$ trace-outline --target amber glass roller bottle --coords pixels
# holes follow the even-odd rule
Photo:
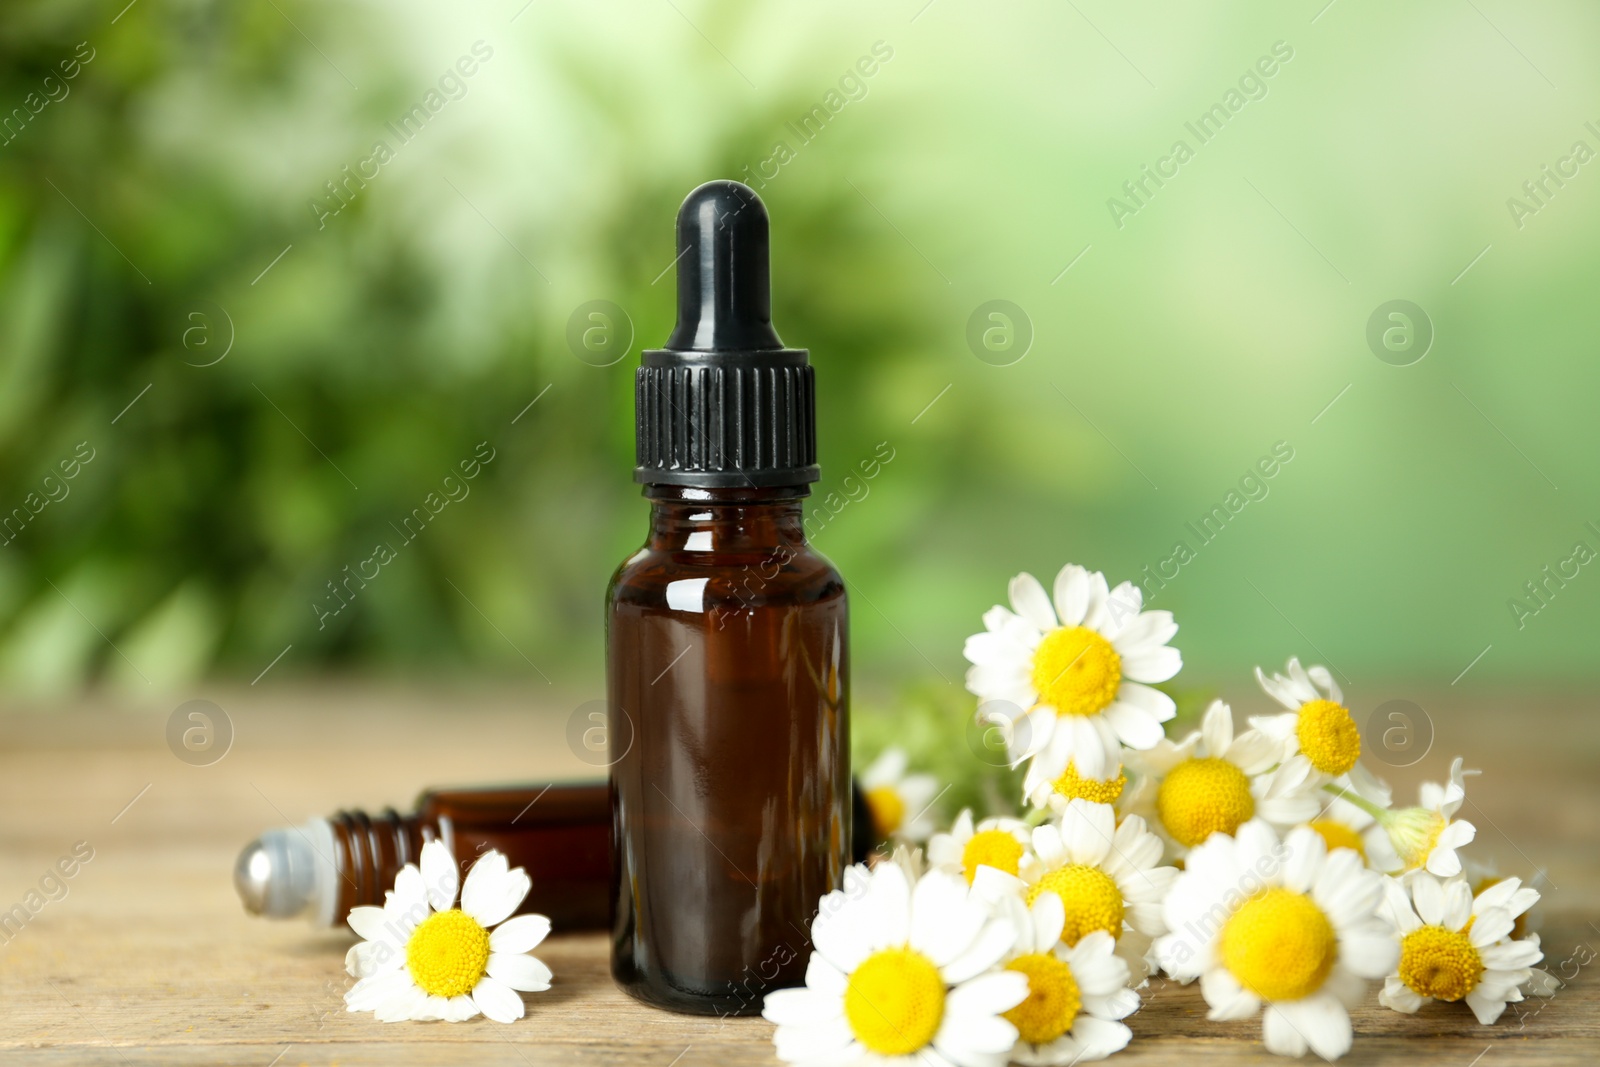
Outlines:
[[[607,647],[613,829],[613,975],[621,987],[643,1001],[678,1011],[726,1015],[758,1012],[765,991],[804,981],[810,924],[822,895],[837,887],[850,854],[847,610],[843,579],[806,541],[802,511],[816,467],[813,372],[806,351],[784,347],[770,323],[768,215],[757,195],[745,185],[721,180],[696,188],[677,216],[678,322],[664,349],[646,352],[636,376],[637,469],[651,511],[647,541],[614,575],[607,596]]]
[[[611,898],[610,863],[611,812],[608,782],[595,780],[426,790],[410,812],[345,810],[295,826],[269,830],[243,849],[235,866],[235,885],[247,911],[271,919],[303,918],[320,927],[341,925],[353,906],[382,904],[402,865],[418,862],[423,843],[438,839],[450,848],[463,872],[488,848],[504,852],[511,866],[527,869],[533,887],[518,911],[545,914],[559,933],[608,928]],[[853,789],[854,821],[853,860],[865,863],[878,844],[862,793]]]
[[[244,848],[235,866],[235,885],[248,912],[272,918],[305,917],[317,926],[341,925],[353,906],[382,904],[402,865],[418,863],[423,843],[437,838],[449,847],[464,873],[482,852],[495,848],[506,855],[511,866],[526,868],[533,887],[519,910],[547,915],[556,930],[600,929],[606,925],[609,909],[609,791],[605,781],[428,790],[421,795],[413,812],[346,810],[296,826],[270,830]]]

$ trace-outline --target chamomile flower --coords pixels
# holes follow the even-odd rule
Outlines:
[[[1386,831],[1406,873],[1424,870],[1438,877],[1451,877],[1461,873],[1462,866],[1456,850],[1471,842],[1476,835],[1473,823],[1453,818],[1465,799],[1464,777],[1477,771],[1463,771],[1463,760],[1458,756],[1452,763],[1449,780],[1446,784],[1423,782],[1419,790],[1420,806],[1381,812],[1376,816]]]
[[[1062,814],[1074,798],[1098,804],[1116,805],[1127,787],[1127,777],[1120,765],[1114,768],[1114,776],[1107,778],[1090,778],[1078,774],[1075,764],[1069,761],[1062,773],[1053,779],[1040,776],[1027,793],[1027,801],[1035,807],[1047,808],[1056,815]]]
[[[1137,1010],[1140,996],[1129,987],[1129,972],[1126,962],[1115,954],[1113,937],[1102,929],[1090,932],[1069,947],[1062,937],[1065,914],[1061,900],[1055,893],[1042,893],[1029,908],[1016,896],[1006,896],[1003,910],[1022,933],[1004,963],[1005,969],[1028,977],[1028,998],[1003,1014],[1018,1030],[1018,1043],[1011,1053],[1011,1061],[1031,1067],[1043,1067],[1102,1059],[1126,1047],[1133,1035],[1120,1020]]]
[[[1329,797],[1324,810],[1306,824],[1322,837],[1329,851],[1343,847],[1355,850],[1370,869],[1386,873],[1397,872],[1402,865],[1384,829],[1371,814],[1342,797]]]
[[[1064,945],[1072,948],[1093,931],[1104,931],[1114,942],[1117,951],[1137,980],[1144,980],[1149,970],[1146,958],[1153,937],[1165,932],[1161,905],[1177,874],[1176,868],[1159,866],[1163,845],[1138,815],[1126,816],[1119,824],[1111,807],[1074,798],[1058,824],[1047,824],[1034,828],[1031,854],[1024,856],[1017,879],[1007,879],[992,870],[980,870],[975,885],[993,900],[1009,889],[1031,907],[1046,894],[1060,897],[1064,910],[1059,936]]]
[[[803,987],[773,991],[765,996],[762,1015],[777,1026],[774,1039],[779,1060],[815,1065],[953,1064],[957,1067],[1001,1067],[1017,1038],[1017,1028],[1001,1016],[1028,997],[1027,975],[996,969],[1014,945],[1018,933],[1010,921],[999,917],[956,874],[931,870],[913,883],[898,863],[847,868],[844,888],[825,895],[812,926],[814,948]]]
[[[1099,778],[1116,772],[1121,746],[1147,750],[1162,738],[1161,724],[1175,715],[1174,701],[1149,685],[1169,680],[1182,668],[1180,652],[1166,644],[1178,630],[1169,611],[1142,611],[1142,591],[1130,582],[1109,590],[1103,575],[1068,563],[1054,579],[1054,603],[1034,576],[1020,573],[1009,583],[1010,610],[999,605],[984,614],[985,632],[968,638],[963,653],[973,665],[967,674],[966,687],[985,701],[1004,701],[1024,713],[1011,731],[1011,758],[1015,764],[1034,757],[1024,792],[1031,793],[1039,781],[1057,778],[1071,762],[1084,777]]]
[[[988,866],[1015,876],[1032,838],[1029,827],[1022,820],[1000,817],[987,818],[974,825],[971,809],[963,809],[949,832],[933,834],[927,845],[927,861],[930,866],[942,868],[962,874],[970,886],[980,866]]]
[[[1538,899],[1542,899],[1550,889],[1547,872],[1541,869],[1524,881],[1519,879],[1519,885],[1538,894],[1533,905],[1516,916],[1512,936],[1515,940],[1533,932],[1539,932],[1542,927],[1542,916],[1540,910],[1534,910]],[[1462,855],[1463,871],[1462,876],[1473,889],[1474,894],[1480,894],[1494,886],[1507,880],[1493,860]]]
[[[1294,1057],[1310,1050],[1330,1062],[1348,1051],[1353,1037],[1348,1012],[1365,994],[1366,981],[1392,973],[1399,954],[1392,926],[1380,912],[1385,877],[1364,868],[1356,852],[1338,848],[1329,854],[1321,837],[1307,826],[1294,829],[1283,840],[1259,818],[1241,825],[1235,837],[1218,834],[1192,849],[1165,903],[1165,918],[1172,932],[1156,941],[1156,954],[1166,972],[1185,982],[1199,976],[1211,1020],[1248,1019],[1264,1006],[1263,1035],[1268,1051]]]
[[[879,840],[925,841],[933,831],[935,825],[930,806],[938,791],[937,779],[927,774],[907,774],[908,758],[903,749],[892,747],[887,749],[861,774],[859,782]]]
[[[1289,711],[1285,714],[1251,717],[1250,725],[1272,739],[1283,742],[1285,759],[1303,755],[1317,772],[1331,779],[1347,774],[1356,766],[1361,750],[1360,732],[1343,700],[1341,691],[1326,668],[1317,665],[1305,670],[1296,657],[1288,661],[1286,675],[1275,674],[1269,677],[1258,666],[1255,670],[1256,678],[1264,691]]]
[[[1174,856],[1205,841],[1213,833],[1231,834],[1255,816],[1283,829],[1314,818],[1323,804],[1308,764],[1299,761],[1279,762],[1282,745],[1254,729],[1235,734],[1230,706],[1217,699],[1206,710],[1200,728],[1178,743],[1163,739],[1148,752],[1129,753],[1129,764],[1141,778],[1138,794],[1129,798],[1128,809],[1150,814],[1152,824],[1172,841]]]
[[[523,868],[509,869],[505,855],[493,849],[483,854],[469,871],[456,906],[459,869],[450,851],[438,840],[423,845],[421,867],[404,865],[383,907],[364,906],[351,909],[347,922],[362,939],[346,956],[346,971],[360,980],[344,995],[348,1011],[373,1011],[380,1021],[429,1020],[464,1021],[480,1013],[505,1024],[524,1016],[524,1004],[518,991],[537,992],[550,988],[550,969],[528,953],[550,932],[550,919],[540,915],[511,917],[532,886]]]
[[[1509,1003],[1523,1000],[1522,987],[1532,979],[1532,966],[1543,958],[1537,934],[1518,940],[1512,939],[1514,921],[1537,901],[1540,895],[1514,877],[1498,882],[1475,895],[1464,880],[1442,881],[1422,871],[1404,885],[1390,878],[1386,886],[1387,906],[1400,935],[1399,964],[1386,980],[1379,1002],[1399,1012],[1413,1013],[1430,1000],[1465,1001],[1482,1025],[1494,1023]]]

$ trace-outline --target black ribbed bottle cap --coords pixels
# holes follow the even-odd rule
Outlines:
[[[664,348],[644,352],[636,377],[636,482],[709,488],[795,486],[817,481],[813,371],[806,350],[785,348],[770,322],[769,223],[766,209],[753,190],[735,181],[713,181],[700,186],[688,195],[677,216],[677,323]]]

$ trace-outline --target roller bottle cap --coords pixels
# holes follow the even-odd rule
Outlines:
[[[281,919],[303,915],[319,926],[333,926],[337,893],[336,874],[331,857],[335,847],[328,821],[314,817],[302,826],[269,830],[244,848],[235,864],[234,885],[246,910],[253,915]]]
[[[664,348],[645,352],[636,375],[637,463],[634,480],[647,484],[709,488],[801,486],[817,480],[813,373],[806,350],[786,348],[770,323],[769,222],[766,209],[753,190],[737,181],[711,181],[691,191],[677,217],[677,323]]]

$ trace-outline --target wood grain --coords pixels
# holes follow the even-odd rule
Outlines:
[[[320,686],[316,691],[213,694],[235,726],[232,749],[213,766],[190,766],[173,757],[164,738],[170,704],[139,710],[108,701],[0,712],[0,910],[19,902],[77,842],[87,842],[94,855],[0,950],[0,1059],[6,1063],[142,1065],[442,1064],[635,1065],[642,1067],[771,1064],[771,1026],[756,1018],[719,1021],[646,1009],[613,989],[602,936],[555,936],[538,952],[558,976],[551,992],[528,996],[528,1018],[510,1028],[488,1023],[386,1025],[343,1011],[345,934],[253,919],[241,912],[230,883],[231,863],[239,848],[262,829],[348,806],[406,805],[422,785],[591,775],[564,741],[567,714],[582,701],[536,692],[415,693]],[[1497,1026],[1481,1028],[1463,1006],[1435,1005],[1412,1018],[1380,1009],[1373,996],[1355,1015],[1356,1045],[1346,1064],[1405,1063],[1463,1066],[1600,1063],[1600,1029],[1593,957],[1600,949],[1600,856],[1595,847],[1600,732],[1590,698],[1417,698],[1435,723],[1434,752],[1415,767],[1385,770],[1404,797],[1421,777],[1439,777],[1457,751],[1486,774],[1470,782],[1467,815],[1481,827],[1473,854],[1496,859],[1509,874],[1545,867],[1554,885],[1542,907],[1548,965],[1574,977],[1554,999],[1515,1006]],[[1280,1063],[1261,1049],[1259,1021],[1210,1024],[1197,989],[1158,981],[1147,988],[1130,1049],[1112,1062],[1130,1064]]]

